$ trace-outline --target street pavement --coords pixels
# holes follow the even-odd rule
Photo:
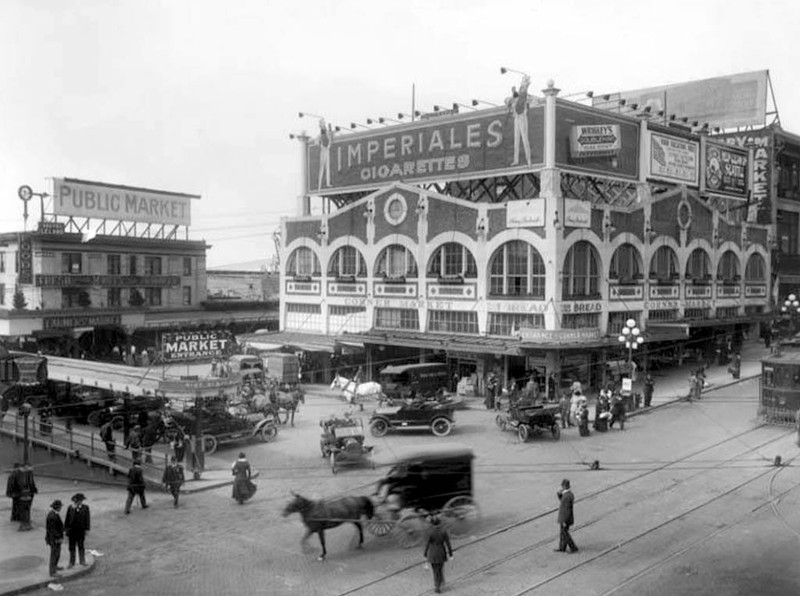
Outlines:
[[[131,515],[124,515],[125,487],[37,476],[39,491],[31,511],[35,530],[20,533],[10,521],[10,499],[3,500],[0,514],[0,595],[40,589],[51,583],[46,571],[48,550],[44,542],[44,520],[50,502],[57,497],[66,503],[76,491],[87,495],[94,526],[87,539],[87,548],[98,554],[88,557],[90,567],[64,571],[58,581],[65,589],[84,594],[214,594],[227,593],[314,594],[343,593],[347,590],[325,582],[331,572],[340,586],[346,584],[344,576],[357,566],[358,577],[380,581],[387,569],[410,560],[408,552],[367,537],[368,552],[377,559],[371,568],[368,554],[352,559],[353,526],[327,532],[329,560],[321,569],[308,552],[319,552],[315,537],[310,540],[308,550],[298,551],[297,542],[301,534],[299,519],[280,517],[280,503],[287,501],[289,489],[302,490],[314,499],[335,492],[367,492],[401,448],[432,442],[430,435],[395,436],[374,441],[378,471],[352,469],[333,476],[318,455],[319,419],[344,408],[328,387],[314,386],[309,388],[295,429],[283,427],[276,442],[246,446],[249,459],[262,474],[257,497],[240,507],[230,499],[230,466],[239,448],[223,450],[211,459],[201,481],[188,481],[180,509],[173,509],[170,496],[150,489],[148,499],[152,506],[146,511],[134,507]],[[484,515],[478,530],[489,533],[517,518],[529,508],[519,495],[529,491],[531,504],[553,491],[557,476],[585,474],[585,463],[596,458],[612,468],[608,477],[634,473],[619,456],[632,448],[629,441],[651,441],[637,434],[637,427],[652,433],[663,427],[666,416],[675,424],[684,424],[682,417],[698,424],[699,413],[714,404],[713,392],[733,382],[725,366],[712,366],[707,372],[709,399],[691,411],[676,403],[688,393],[689,368],[658,371],[652,408],[631,414],[650,413],[640,423],[634,418],[624,433],[595,434],[587,443],[578,439],[576,430],[565,431],[561,441],[519,444],[510,433],[499,434],[478,398],[469,401],[470,410],[458,413],[454,441],[470,440],[478,456],[476,473],[497,474],[490,486],[475,487]],[[755,414],[755,401],[732,405],[720,397],[717,406],[739,417],[728,422],[725,416],[705,413],[719,432],[733,432],[734,424],[751,424]],[[742,352],[742,381],[759,375],[763,346],[748,342]],[[380,594],[406,594],[425,590],[426,581],[411,581],[400,573],[398,581],[381,586]],[[669,431],[687,445],[703,443],[707,438],[694,429]],[[655,451],[641,466],[651,466],[672,456],[656,440]],[[670,593],[667,567],[661,565],[657,579],[666,585],[660,594]],[[536,468],[526,459],[534,452],[544,459]],[[554,525],[549,519],[542,534],[551,539]],[[517,534],[506,547],[512,555],[520,538]],[[141,585],[122,585],[127,577],[140,578]],[[230,578],[240,578],[241,590],[231,589]],[[515,593],[509,584],[495,593]],[[524,573],[512,565],[504,574]],[[547,477],[546,490],[535,480]],[[772,455],[762,451],[760,458],[766,462]],[[789,493],[787,500],[795,503],[797,496]],[[521,485],[511,488],[509,477]],[[675,404],[674,413],[664,407]],[[783,449],[794,439],[784,440]],[[463,584],[457,590],[469,592]]]

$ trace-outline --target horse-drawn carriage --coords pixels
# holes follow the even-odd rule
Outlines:
[[[392,401],[376,408],[369,421],[370,431],[374,437],[383,437],[392,429],[414,429],[429,428],[434,435],[441,437],[449,435],[454,425],[454,405],[447,402],[442,403],[436,400],[419,400],[409,401]]]
[[[560,437],[560,407],[556,404],[549,405],[545,404],[537,405],[520,403],[510,405],[508,412],[501,413],[496,416],[496,424],[502,430],[515,429],[521,442],[527,441],[531,436],[541,434],[548,430],[557,441]]]
[[[320,449],[323,457],[329,458],[332,473],[336,474],[338,468],[345,464],[355,464],[367,462],[372,469],[375,465],[372,457],[373,447],[364,444],[365,437],[362,419],[347,416],[342,418],[334,417],[320,419],[320,425],[323,430],[320,442]]]

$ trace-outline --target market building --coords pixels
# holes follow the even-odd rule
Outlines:
[[[753,147],[740,147],[709,134],[713,127],[679,126],[649,109],[615,111],[559,98],[559,91],[551,82],[536,99],[521,92],[500,108],[430,113],[415,121],[366,131],[338,133],[328,126],[318,138],[304,138],[304,188],[299,215],[282,221],[280,331],[327,337],[333,345],[364,343],[367,375],[373,376],[386,363],[445,360],[459,377],[472,376],[479,385],[493,371],[507,381],[534,378],[544,390],[576,380],[595,387],[607,379],[609,361],[630,357],[620,338],[630,319],[645,340],[634,361],[651,368],[662,358],[684,358],[691,351],[715,352],[724,340],[729,351],[770,310],[773,232],[770,222],[747,216],[752,212]],[[318,214],[311,214],[313,200],[319,200]]]

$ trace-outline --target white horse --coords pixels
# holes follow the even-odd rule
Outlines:
[[[360,404],[364,399],[373,399],[377,400],[383,395],[381,383],[373,382],[367,382],[359,383],[336,374],[330,388],[333,389],[341,389],[345,398],[349,404],[354,405]]]

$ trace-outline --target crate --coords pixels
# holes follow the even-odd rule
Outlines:
[[[299,360],[295,354],[275,353],[271,353],[266,356],[267,374],[269,377],[277,379],[281,382],[288,383],[297,383],[300,369]]]

